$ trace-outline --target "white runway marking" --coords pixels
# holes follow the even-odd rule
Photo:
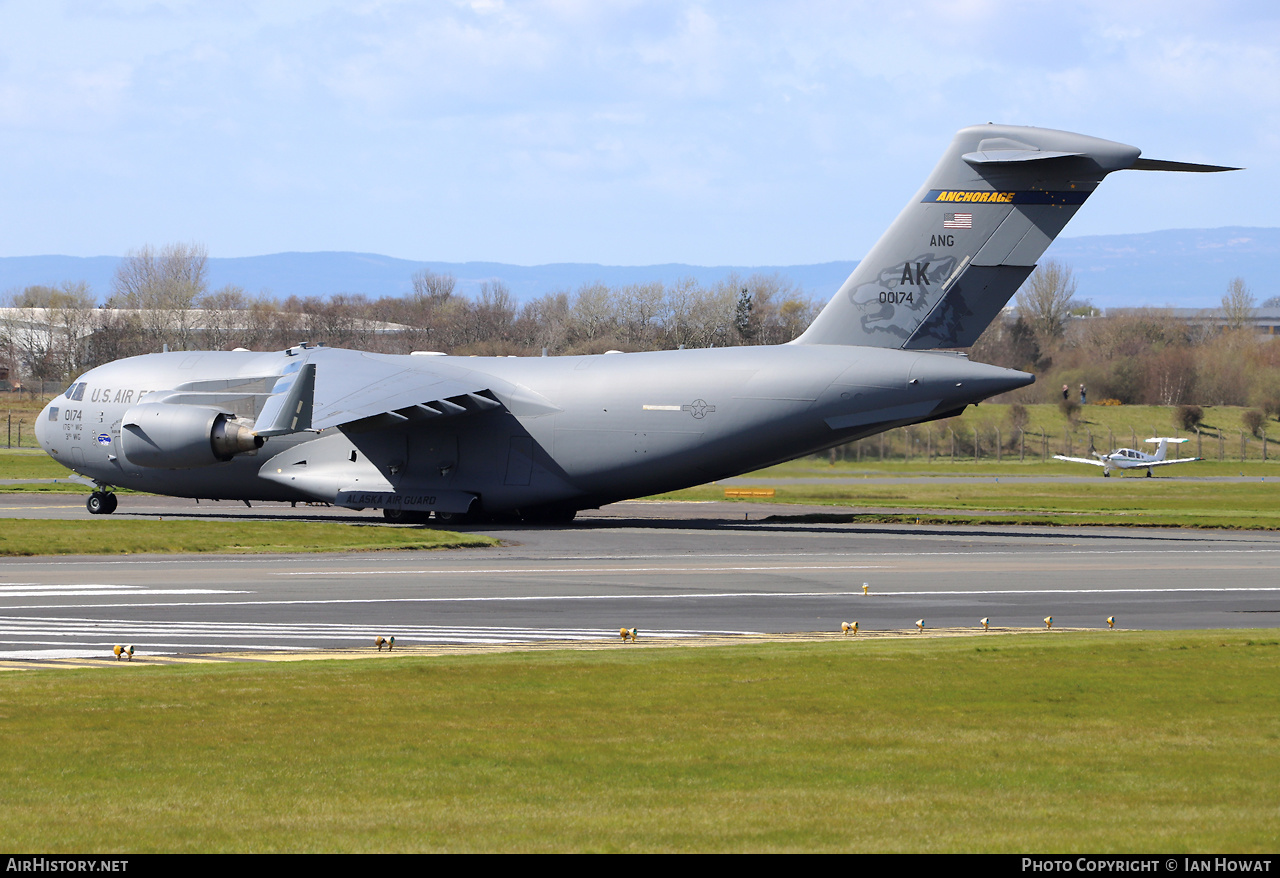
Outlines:
[[[157,595],[203,595],[247,594],[252,592],[240,590],[193,588],[159,589],[133,585],[92,584],[71,584],[53,585],[29,583],[0,585],[0,599],[15,597],[92,596],[135,594],[148,596]]]
[[[673,552],[668,556],[677,561],[708,561],[719,558],[730,558],[740,561],[798,558],[813,560],[850,558],[864,562],[871,569],[887,561],[953,557],[1016,557],[1026,555],[1021,551],[972,549],[963,551],[873,552],[790,551],[782,552],[694,553]],[[1220,548],[1206,549],[1161,548],[1107,549],[1065,549],[1046,547],[1036,558],[1042,560],[1064,557],[1129,555],[1138,556],[1156,556],[1221,554],[1227,556],[1250,555],[1280,555],[1280,548],[1243,548],[1224,543]],[[114,566],[167,566],[177,563],[190,563],[190,557],[179,560],[169,556],[151,556],[125,559],[92,558],[25,559],[10,562],[42,566],[53,565],[61,569],[89,565],[98,570]],[[278,571],[264,570],[262,575],[281,576],[312,576],[333,575],[356,576],[417,575],[474,572],[464,563],[441,559],[441,566],[427,570],[398,570],[394,569],[310,571]],[[200,562],[222,566],[251,565],[266,567],[277,565],[294,567],[310,563],[315,556],[210,555],[197,558]],[[653,554],[576,555],[571,561],[589,562],[630,561],[653,562]],[[537,572],[538,568],[505,568],[510,572]],[[692,570],[726,569],[703,566]],[[572,559],[551,559],[567,563]],[[660,568],[672,572],[680,572],[673,568]],[[619,572],[614,568],[607,568],[609,572]]]
[[[872,590],[868,596],[861,591],[775,592],[757,591],[734,592],[650,593],[572,595],[531,595],[428,597],[392,597],[184,602],[184,601],[24,605],[5,609],[42,609],[46,610],[151,608],[196,606],[200,607],[313,606],[360,604],[500,603],[507,602],[660,600],[740,598],[770,598],[855,597],[864,600],[904,597],[963,597],[1025,595],[1032,596],[1101,594],[1106,595],[1127,595],[1165,594],[1184,596],[1199,594],[1248,593],[1280,593],[1280,587],[1197,587],[1191,588],[1148,588],[1108,589],[1104,588],[904,591]]]
[[[278,576],[357,576],[380,577],[391,575],[456,575],[461,572],[478,575],[525,575],[580,574],[657,573],[709,573],[714,574],[730,572],[779,572],[811,570],[863,570],[882,569],[883,565],[811,565],[767,565],[743,567],[715,566],[624,567],[510,568],[473,569],[468,568],[417,570],[348,571],[291,571],[270,574]]]
[[[56,591],[74,588],[91,587],[106,589],[140,589],[140,586],[126,585],[93,585],[81,584],[77,585],[61,584],[15,583],[0,585],[0,594],[6,593],[17,590],[48,591]]]
[[[0,659],[15,660],[45,660],[91,658],[103,658],[109,649],[37,649],[0,651]]]
[[[966,551],[962,552],[866,553],[849,553],[866,564],[824,564],[782,565],[760,564],[749,566],[725,566],[708,563],[691,566],[688,561],[710,561],[717,558],[753,559],[803,557],[814,559],[839,558],[843,555],[830,553],[700,554],[693,558],[677,558],[684,566],[616,566],[552,567],[523,566],[484,568],[472,568],[464,566],[443,566],[429,569],[391,570],[355,570],[269,571],[268,576],[361,576],[374,577],[415,575],[424,576],[453,575],[460,573],[495,575],[656,573],[780,572],[811,570],[865,570],[884,569],[887,565],[878,562],[899,559],[915,560],[934,557],[974,557],[1017,556],[1025,553],[1005,551]],[[1251,554],[1280,555],[1280,549],[1163,550],[1142,549],[1138,550],[1070,550],[1045,553],[1036,560],[1070,556],[1157,555],[1161,557],[1180,554],[1226,554],[1233,556]],[[598,562],[615,559],[621,562],[641,559],[652,562],[651,556],[598,556],[582,560]]]

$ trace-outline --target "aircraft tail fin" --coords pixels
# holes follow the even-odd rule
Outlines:
[[[1142,159],[1136,147],[1062,131],[992,124],[962,128],[922,188],[857,267],[810,327],[792,343],[854,345],[916,350],[971,346],[1031,273],[1043,252],[1108,173],[1124,169],[1196,171],[1234,170],[1223,167]]]
[[[1153,443],[1158,443],[1158,448],[1155,455],[1155,462],[1166,460],[1169,443],[1182,443],[1188,441],[1186,438],[1153,437],[1146,440],[1146,442]]]

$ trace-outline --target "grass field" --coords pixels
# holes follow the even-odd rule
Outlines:
[[[918,521],[925,523],[1172,526],[1244,529],[1280,529],[1280,478],[1230,483],[1128,477],[1082,482],[1021,483],[1015,480],[948,483],[942,480],[900,484],[790,484],[769,482],[772,470],[744,478],[743,484],[774,488],[775,497],[739,500],[744,504],[783,503],[830,506],[832,514],[858,517],[861,521]],[[724,486],[710,485],[659,495],[658,499],[687,500],[724,500]],[[792,475],[803,477],[805,472],[793,468]]]
[[[40,450],[35,438],[34,424],[39,414],[53,396],[9,392],[0,397],[0,446],[16,448],[20,447]]]
[[[1030,434],[1045,433],[1054,443],[1062,439],[1064,429],[1071,430],[1074,442],[1093,434],[1098,450],[1105,451],[1104,445],[1113,440],[1116,445],[1131,446],[1153,436],[1189,436],[1190,442],[1183,446],[1194,454],[1196,433],[1176,426],[1174,419],[1176,407],[1147,405],[1111,406],[1093,404],[1081,407],[1075,420],[1068,420],[1055,404],[1026,405],[1029,419],[1024,429]],[[1206,406],[1201,426],[1202,456],[1216,458],[1218,436],[1223,437],[1227,456],[1238,457],[1240,432],[1250,433],[1242,420],[1247,408],[1235,406]],[[975,428],[988,432],[1000,426],[1004,438],[1009,439],[1014,435],[1009,425],[1010,405],[984,403],[969,408],[959,417],[935,423],[935,434],[945,433],[947,428],[971,431]],[[1267,425],[1273,440],[1280,434],[1280,426],[1273,418]],[[1253,455],[1257,455],[1257,439],[1253,437],[1254,448]],[[1028,436],[1028,451],[1032,442]]]
[[[883,640],[719,648],[536,653],[441,658],[20,672],[0,676],[0,848],[42,851],[798,851],[1275,852],[1280,843],[1280,631],[1061,632],[905,642]]]
[[[68,469],[55,461],[41,449],[2,449],[0,453],[0,479],[42,479],[65,478],[73,474]]]
[[[897,477],[955,477],[1026,476],[1047,477],[1066,476],[1103,479],[1100,468],[1050,459],[1046,462],[1029,459],[1023,462],[1007,458],[999,463],[992,458],[958,460],[953,464],[947,459],[905,461],[901,459],[879,461],[870,456],[861,463],[849,460],[832,461],[809,456],[754,472],[749,476],[765,478],[828,477],[848,478]],[[1223,477],[1280,478],[1280,459],[1270,459],[1265,462],[1258,460],[1220,462],[1208,460],[1154,469],[1153,480],[1181,480],[1187,478]],[[1141,480],[1145,478],[1145,470],[1134,470],[1127,473],[1114,473],[1112,478]]]
[[[85,485],[68,480],[73,476],[72,472],[53,459],[40,448],[0,448],[0,480],[47,479],[63,480],[56,484],[41,482],[0,485],[0,493],[58,493],[87,494],[90,489]],[[122,494],[133,493],[122,490]]]
[[[86,516],[85,520],[70,521],[23,519],[6,519],[0,531],[0,556],[59,555],[70,554],[99,555],[145,553],[212,553],[327,552],[391,549],[431,549],[497,545],[497,540],[478,534],[462,534],[419,527],[384,527],[380,522],[362,523],[288,521],[240,522],[171,520],[116,520]]]

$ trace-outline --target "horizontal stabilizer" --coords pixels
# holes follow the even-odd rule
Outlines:
[[[1135,170],[1158,171],[1191,172],[1207,173],[1240,170],[1241,168],[1213,165],[1138,158],[1130,169]]]

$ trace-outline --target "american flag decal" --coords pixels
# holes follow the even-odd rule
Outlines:
[[[971,229],[972,225],[973,213],[944,213],[943,229]]]

